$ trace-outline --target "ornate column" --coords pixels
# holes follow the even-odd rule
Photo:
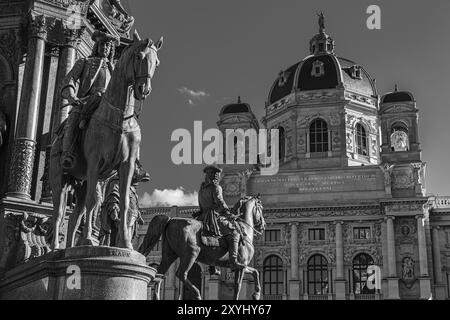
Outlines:
[[[338,220],[335,224],[335,234],[336,256],[336,270],[335,291],[337,300],[346,300],[346,281],[344,275],[344,258],[343,235],[343,222]]]
[[[82,35],[86,28],[76,29],[71,29],[64,25],[64,31],[66,42],[60,49],[60,53],[58,61],[57,80],[56,79],[57,86],[55,86],[52,130],[53,136],[61,123],[68,117],[69,107],[61,108],[69,102],[67,100],[62,98],[60,92],[60,85],[63,79],[70,71],[75,63],[77,47],[80,41]]]
[[[395,246],[395,238],[394,221],[395,217],[391,216],[386,216],[387,238],[387,242],[388,264],[388,299],[399,299],[399,283],[397,275],[396,259]]]
[[[296,111],[292,113],[290,117],[292,128],[292,157],[295,161],[298,157],[298,153],[297,144],[298,137],[296,136],[298,135],[297,128],[297,113]]]
[[[36,16],[32,14],[29,21],[29,35],[27,56],[23,78],[22,90],[19,108],[16,135],[11,164],[11,173],[9,183],[8,196],[30,200],[30,194],[34,163],[40,98],[41,94],[45,43],[47,35],[47,29],[49,25],[49,19],[42,15]]]
[[[290,230],[291,238],[291,277],[289,285],[289,292],[290,300],[299,300],[300,296],[299,268],[298,263],[299,258],[298,255],[298,223],[294,222],[295,223],[291,223],[291,232]]]
[[[439,226],[436,226],[432,228],[432,235],[433,253],[434,275],[436,285],[442,283],[442,269],[441,256],[440,249],[439,230]]]
[[[426,238],[424,224],[424,215],[416,215],[417,225],[417,229],[418,245],[419,257],[420,275],[419,279],[420,285],[420,295],[421,299],[429,299],[431,295],[431,279],[429,275],[428,268],[428,260],[427,251]]]
[[[67,99],[62,99],[60,92],[61,87],[60,86],[64,77],[69,73],[75,63],[77,47],[80,41],[82,35],[85,30],[85,27],[78,29],[72,29],[64,25],[63,26],[63,30],[65,37],[65,44],[59,48],[58,66],[57,71],[53,99],[52,122],[50,131],[51,135],[46,150],[45,170],[43,178],[43,188],[41,202],[51,202],[51,190],[49,185],[48,176],[51,144],[56,135],[57,130],[67,117],[70,110],[70,106],[66,106],[68,103]]]
[[[446,286],[443,281],[442,264],[441,259],[440,244],[439,233],[440,227],[435,225],[432,229],[432,236],[433,254],[434,276],[434,280],[435,286],[434,284],[435,298],[438,300],[444,300],[446,297]]]

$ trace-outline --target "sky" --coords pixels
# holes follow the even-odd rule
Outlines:
[[[151,181],[138,187],[140,194],[144,194],[145,203],[153,205],[164,203],[165,198],[175,199],[177,204],[195,204],[195,193],[203,179],[202,165],[174,165],[171,160],[171,150],[177,144],[170,139],[174,129],[185,128],[192,132],[194,120],[203,120],[203,128],[215,128],[222,105],[236,101],[238,96],[248,103],[259,120],[264,114],[264,107],[270,88],[280,71],[301,60],[309,54],[309,41],[318,31],[316,12],[323,11],[325,15],[326,31],[335,41],[337,55],[360,63],[376,81],[379,94],[392,91],[397,82],[400,89],[413,92],[419,111],[419,131],[423,161],[427,162],[426,179],[427,194],[450,195],[450,105],[450,64],[449,60],[450,0],[421,1],[413,0],[380,1],[352,0],[279,0],[275,1],[257,0],[192,0],[186,1],[172,0],[124,1],[136,21],[135,25],[142,37],[150,37],[155,41],[164,35],[164,45],[159,54],[160,63],[152,82],[153,92],[145,102],[141,120],[142,133],[141,162],[151,175]],[[369,30],[366,26],[368,5],[377,4],[381,10],[381,30]]]

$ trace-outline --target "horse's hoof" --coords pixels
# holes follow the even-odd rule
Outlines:
[[[95,244],[93,240],[94,239],[89,238],[85,238],[81,240],[80,245],[83,246],[94,246]]]
[[[123,240],[119,241],[118,247],[121,248],[132,250],[133,250],[133,246],[131,242],[131,241],[127,240],[129,241],[121,241]]]
[[[260,300],[261,296],[260,293],[256,292],[252,295],[253,300]]]

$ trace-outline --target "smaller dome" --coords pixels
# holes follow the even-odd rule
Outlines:
[[[250,113],[251,112],[249,104],[241,102],[241,98],[239,96],[238,99],[237,103],[229,104],[224,106],[221,111],[220,114],[220,115],[227,114],[246,113]]]
[[[395,91],[390,93],[385,94],[381,99],[381,103],[387,103],[406,102],[411,102],[415,101],[413,96],[410,92],[404,91],[398,91],[398,87],[396,84],[395,89]]]

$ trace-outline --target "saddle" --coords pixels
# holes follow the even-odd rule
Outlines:
[[[202,227],[200,234],[201,243],[205,246],[210,247],[215,247],[227,249],[228,247],[228,243],[224,236],[220,236],[212,235],[208,234]]]

